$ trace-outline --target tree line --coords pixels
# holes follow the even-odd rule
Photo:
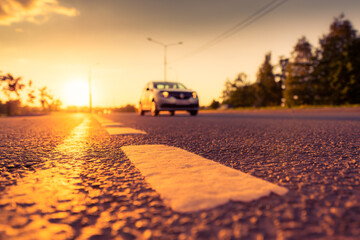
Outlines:
[[[47,111],[58,110],[61,105],[61,101],[54,98],[52,94],[51,95],[46,86],[41,88],[36,88],[33,84],[32,80],[30,80],[26,83],[24,83],[22,77],[14,77],[11,73],[3,74],[0,71],[0,114],[9,115],[9,116],[14,115],[27,114],[40,111]],[[40,104],[41,108],[37,107]]]
[[[247,80],[246,74],[240,73],[233,81],[227,80],[221,97],[223,104],[228,104],[234,107],[255,107],[278,106],[282,105],[290,107],[302,105],[333,105],[356,104],[360,104],[360,38],[349,20],[345,19],[343,14],[333,20],[330,26],[329,33],[323,35],[319,40],[319,47],[313,47],[304,36],[299,39],[295,45],[293,50],[288,58],[283,57],[279,60],[280,72],[276,74],[274,72],[274,67],[271,63],[271,53],[267,53],[263,62],[259,68],[254,84]],[[209,107],[215,108],[218,107],[220,103],[214,100]]]

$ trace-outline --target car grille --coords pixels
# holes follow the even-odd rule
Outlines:
[[[190,92],[169,92],[169,96],[175,97],[177,99],[188,99],[192,97],[192,93]]]

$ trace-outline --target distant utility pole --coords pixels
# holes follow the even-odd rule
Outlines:
[[[164,80],[166,83],[167,79],[167,47],[176,45],[180,45],[184,43],[182,42],[173,43],[169,44],[165,44],[159,41],[153,39],[149,37],[148,40],[149,41],[153,42],[160,45],[164,47]]]
[[[89,113],[92,113],[92,68],[90,65],[89,70],[89,84],[88,82],[89,86]],[[97,65],[99,65],[99,63],[94,64]]]
[[[92,92],[91,77],[91,66],[89,69],[89,113],[92,113]]]

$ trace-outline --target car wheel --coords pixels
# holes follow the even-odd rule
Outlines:
[[[174,116],[175,115],[175,111],[169,111],[170,115],[170,116]]]
[[[190,115],[192,116],[196,116],[198,112],[199,111],[195,110],[193,111],[189,111]]]
[[[159,111],[157,109],[156,102],[154,101],[152,101],[151,106],[151,113],[153,117],[154,115],[154,117],[159,115]]]
[[[139,104],[138,114],[141,116],[143,116],[145,112],[142,108],[142,104]]]

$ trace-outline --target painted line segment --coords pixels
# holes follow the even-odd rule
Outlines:
[[[79,204],[84,204],[87,194],[78,190],[82,183],[82,173],[86,164],[84,158],[87,154],[87,140],[91,126],[91,120],[86,118],[81,124],[74,128],[70,135],[46,157],[42,158],[43,165],[30,174],[20,177],[15,185],[10,186],[1,193],[0,205],[7,206],[1,209],[0,226],[0,239],[50,239],[59,238],[74,239],[76,235],[72,227],[65,224],[57,225],[52,224],[50,220],[53,212],[57,212],[60,208],[58,206],[66,206],[66,212],[69,211]],[[7,221],[4,223],[5,219],[25,219],[30,223],[24,227],[15,226]]]
[[[97,121],[101,124],[110,135],[121,135],[140,134],[146,134],[146,132],[144,131],[139,130],[131,128],[125,127],[124,126],[122,123],[116,122],[113,121],[108,119],[97,116],[96,117]]]
[[[105,128],[110,135],[119,135],[136,134],[146,134],[146,132],[139,130],[131,128],[121,127],[122,128],[114,127],[107,127]]]
[[[121,148],[130,160],[141,172],[145,177],[146,181],[156,190],[173,210],[180,212],[192,212],[212,208],[226,203],[230,200],[248,202],[268,195],[272,192],[282,196],[289,191],[285,188],[223,165],[216,162],[178,148],[164,145],[132,145]]]

